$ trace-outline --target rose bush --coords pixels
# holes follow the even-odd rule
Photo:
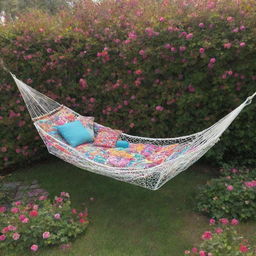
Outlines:
[[[94,115],[97,121],[109,126],[134,134],[157,137],[172,137],[199,131],[209,126],[233,109],[255,91],[256,72],[255,53],[255,36],[256,14],[253,1],[244,1],[238,5],[236,0],[228,2],[221,0],[202,1],[196,0],[191,1],[119,0],[106,0],[99,4],[89,0],[84,0],[71,11],[62,11],[53,17],[36,10],[20,16],[18,20],[0,27],[0,54],[8,68],[25,82],[43,93],[83,114]],[[1,169],[45,157],[46,151],[30,119],[23,102],[10,75],[1,69],[0,144],[0,165]],[[256,113],[252,107],[247,107],[231,127],[230,131],[214,149],[209,152],[208,158],[219,162],[234,160],[248,164],[255,164],[255,143],[251,138],[256,137]],[[241,145],[242,140],[247,142]]]
[[[236,218],[244,221],[247,220],[256,218],[255,214],[256,210],[256,169],[250,170],[246,170],[233,168],[228,170],[221,170],[222,175],[221,177],[210,180],[207,184],[200,187],[196,198],[197,202],[197,210],[202,213],[208,216],[216,218]]]
[[[184,255],[197,256],[251,256],[255,255],[256,251],[255,246],[251,245],[247,239],[246,239],[238,232],[236,227],[240,222],[236,219],[229,220],[227,219],[223,218],[216,222],[215,219],[210,219],[210,226],[209,230],[204,232],[201,237],[202,241],[203,240],[199,247],[194,247],[190,250],[185,250]]]
[[[87,208],[84,212],[79,212],[75,209],[71,209],[69,194],[63,191],[60,196],[55,198],[54,202],[52,202],[45,196],[41,196],[32,203],[28,203],[20,201],[14,202],[11,208],[8,209],[4,206],[0,206],[0,254],[7,255],[16,255],[22,252],[31,250],[35,252],[44,247],[63,244],[66,244],[85,231],[89,222]]]

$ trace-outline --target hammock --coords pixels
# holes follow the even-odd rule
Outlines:
[[[122,133],[120,138],[134,144],[154,145],[164,149],[170,145],[177,144],[174,151],[161,163],[154,166],[140,165],[138,164],[131,167],[117,167],[97,162],[85,156],[85,154],[77,149],[70,146],[62,140],[57,138],[42,128],[39,124],[39,120],[52,114],[56,114],[63,106],[41,93],[32,88],[24,83],[11,73],[24,100],[36,128],[50,153],[80,168],[99,174],[146,188],[152,190],[156,190],[179,173],[185,170],[205,154],[219,139],[222,134],[245,107],[251,103],[252,99],[256,96],[256,92],[251,96],[246,99],[243,103],[212,126],[200,132],[187,136],[172,138],[151,138],[134,136]],[[69,108],[65,107],[78,117],[81,116]]]

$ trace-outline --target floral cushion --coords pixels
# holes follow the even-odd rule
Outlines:
[[[73,111],[63,106],[61,109],[53,114],[47,116],[43,119],[41,119],[36,122],[41,128],[47,132],[51,132],[56,131],[56,127],[55,126],[66,124],[66,123],[74,121],[76,119],[76,115],[73,112]]]
[[[101,130],[100,130],[95,138],[94,143],[95,146],[108,147],[115,147],[117,141],[121,133],[121,131],[117,130],[113,130],[109,128],[105,128]]]

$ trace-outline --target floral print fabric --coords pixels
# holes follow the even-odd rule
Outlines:
[[[82,116],[78,116],[76,120],[80,121],[83,125],[86,128],[90,129],[91,133],[92,131],[93,137],[94,135],[94,117]]]
[[[110,147],[115,147],[117,141],[121,133],[122,132],[118,130],[114,130],[107,128],[105,129],[99,130],[97,136],[95,137],[94,144],[95,146]]]
[[[77,120],[81,121],[84,126],[95,132],[96,137],[93,143],[82,144],[75,148],[77,150],[86,158],[92,161],[114,167],[126,167],[143,168],[141,169],[152,167],[160,164],[166,161],[170,161],[189,151],[196,150],[187,145],[174,144],[166,146],[159,146],[151,144],[141,144],[130,143],[129,148],[121,148],[115,147],[117,141],[121,133],[121,130],[114,130],[95,123],[93,117],[76,116],[71,110],[63,106],[59,111],[35,122],[50,135],[45,136],[46,144],[49,144],[57,150],[63,152],[63,154],[67,155],[71,154],[69,147],[58,133],[55,127],[56,126]],[[61,145],[58,141],[62,141]]]
[[[69,122],[75,121],[76,117],[76,115],[69,109],[63,106],[59,111],[53,114],[48,116],[43,119],[39,120],[36,122],[43,130],[47,132],[51,132],[56,131],[55,125],[56,126],[65,124]]]

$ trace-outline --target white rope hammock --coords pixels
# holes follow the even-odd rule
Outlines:
[[[11,73],[24,100],[35,126],[46,145],[49,152],[50,153],[78,167],[92,172],[111,177],[118,180],[130,183],[153,190],[157,190],[159,188],[176,175],[185,170],[205,154],[219,139],[222,134],[245,107],[251,103],[252,99],[256,96],[256,92],[251,96],[246,99],[243,103],[212,126],[200,132],[186,136],[174,138],[151,138],[134,136],[122,133],[121,138],[132,143],[152,144],[162,146],[179,143],[178,147],[182,148],[185,146],[191,148],[187,152],[153,167],[146,168],[126,167],[115,167],[93,161],[85,157],[85,155],[62,141],[58,140],[54,137],[45,131],[37,124],[37,119],[57,111],[63,106],[27,85]],[[50,138],[61,147],[66,148],[65,152],[59,150],[55,147],[50,147],[48,141]],[[78,116],[79,114],[71,110]]]

